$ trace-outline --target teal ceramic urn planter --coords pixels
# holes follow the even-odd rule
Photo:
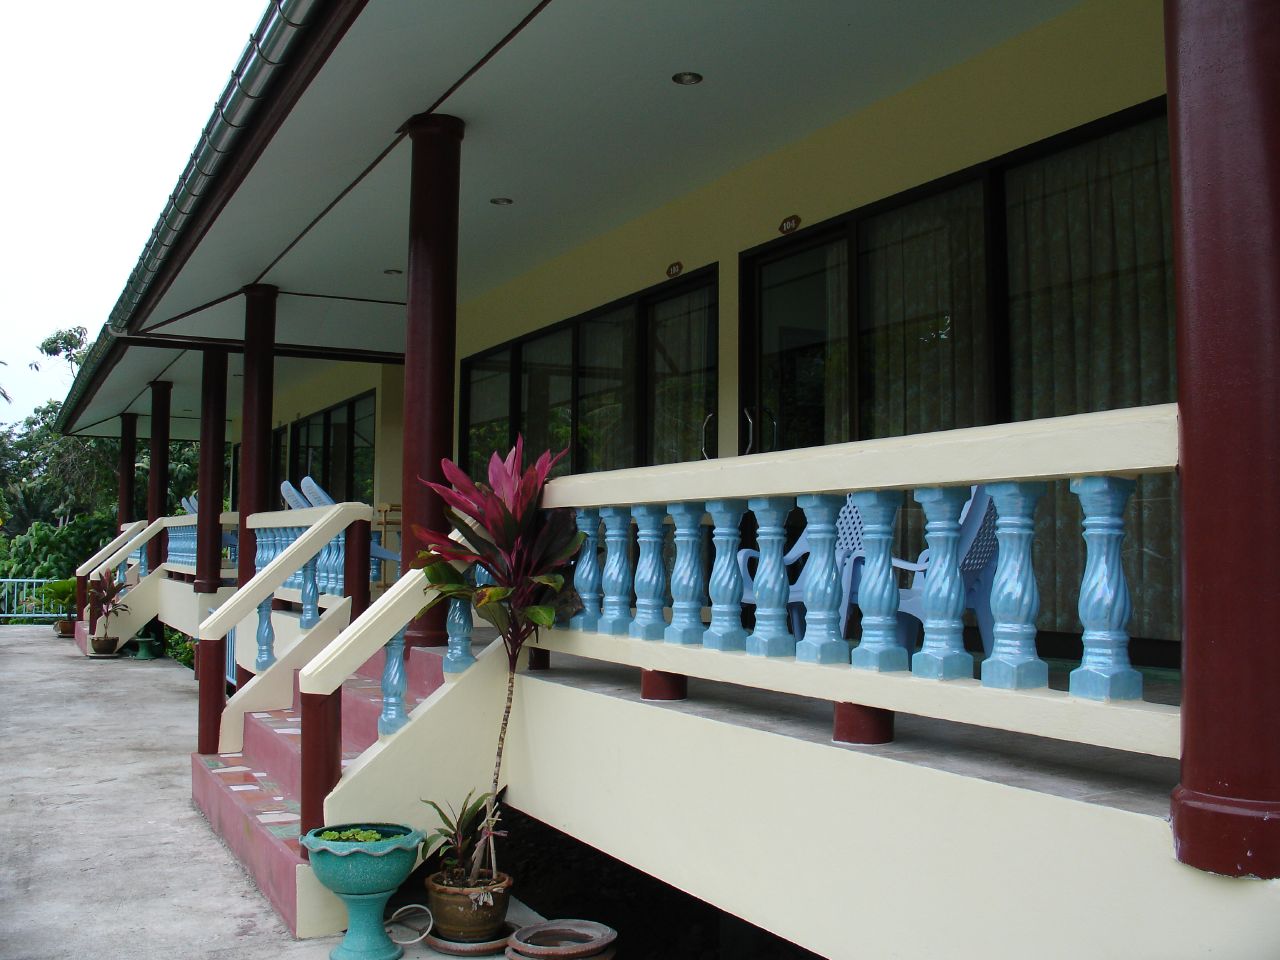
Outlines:
[[[348,928],[345,938],[330,954],[331,960],[396,960],[403,956],[403,949],[391,941],[384,930],[383,915],[387,901],[413,870],[423,833],[403,825],[373,823],[326,826],[310,831],[299,842],[308,851],[311,866],[318,880],[343,900],[348,912]],[[321,834],[340,833],[353,829],[377,831],[384,839],[370,841],[321,839]]]

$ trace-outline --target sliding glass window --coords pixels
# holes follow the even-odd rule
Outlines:
[[[296,486],[308,475],[337,501],[356,501],[372,503],[374,478],[375,394],[369,393],[315,413],[292,424],[288,463],[288,478]],[[273,440],[273,458],[284,458],[283,442],[277,447]]]
[[[464,458],[475,475],[495,451],[505,451],[520,432],[531,452],[570,450],[556,473],[587,472],[695,459],[715,455],[715,431],[712,421],[717,395],[716,286],[710,270],[700,275],[661,286],[464,361],[462,368]]]

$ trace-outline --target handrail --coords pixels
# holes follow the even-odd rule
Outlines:
[[[1048,480],[1094,474],[1127,475],[1171,471],[1178,466],[1178,409],[1173,403],[810,448],[563,477],[549,482],[542,501],[544,507],[593,507],[654,502],[657,495],[665,502],[775,496],[869,489],[887,490],[1011,480]]]
[[[92,569],[91,578],[96,579],[116,568],[141,547],[148,543],[155,535],[167,526],[168,517],[161,517],[147,525],[128,540],[106,559],[96,567]]]
[[[147,525],[145,520],[137,520],[123,527],[118,535],[105,545],[79,566],[75,569],[75,576],[80,577],[88,576],[100,563],[103,558],[111,555],[120,543],[126,541]]]
[[[176,527],[195,526],[198,522],[198,514],[183,514],[165,517],[167,527]],[[235,511],[225,511],[220,514],[220,525],[225,526],[236,525],[239,521],[239,513]]]
[[[330,508],[329,506],[312,507],[251,514],[247,521],[247,527],[251,529],[272,528],[297,528],[307,526],[316,522],[323,517]],[[364,504],[359,504],[369,513],[369,517],[360,517],[354,519],[372,519],[372,508]]]
[[[276,590],[338,534],[353,522],[371,520],[372,510],[367,504],[348,502],[320,509],[310,521],[311,510],[289,511],[291,522],[287,526],[298,527],[310,522],[308,529],[237,591],[199,626],[199,640],[214,640],[225,636],[234,627],[253,612],[261,602],[273,596]],[[255,528],[274,526],[276,521],[256,522],[262,517],[283,516],[283,512],[272,514],[253,514],[248,519],[248,527]]]
[[[299,688],[302,693],[327,695],[333,692],[363,664],[385,645],[392,636],[421,611],[428,598],[424,592],[426,581],[425,574],[417,568],[405,574],[299,672]]]

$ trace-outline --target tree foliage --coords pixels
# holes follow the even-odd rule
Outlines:
[[[113,438],[64,436],[54,428],[62,403],[52,399],[19,423],[0,428],[0,576],[58,578],[72,576],[75,567],[114,535],[116,530],[119,451],[119,441]],[[170,444],[169,514],[176,513],[181,497],[195,490],[198,461],[198,443],[179,442]],[[79,368],[87,352],[85,328],[75,327],[53,333],[40,344],[41,353]],[[132,516],[145,517],[145,495],[150,464],[149,450],[142,449],[135,465],[135,499]]]

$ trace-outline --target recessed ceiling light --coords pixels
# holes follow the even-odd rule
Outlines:
[[[489,200],[492,205],[504,206],[513,205],[514,201],[508,197],[494,197]]]
[[[388,268],[383,271],[384,274],[388,276],[397,276],[402,275],[404,271],[400,269],[394,268]]]
[[[703,75],[696,72],[688,71],[683,71],[673,74],[671,80],[678,85],[695,85],[701,83],[704,79]]]

